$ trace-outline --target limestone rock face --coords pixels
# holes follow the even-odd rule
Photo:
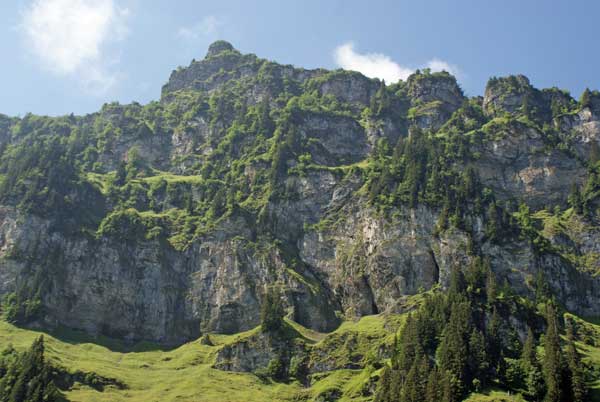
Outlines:
[[[467,100],[453,77],[446,73],[420,73],[389,87],[355,72],[312,70],[280,65],[237,52],[230,43],[220,41],[210,46],[206,58],[173,72],[154,108],[162,112],[158,121],[150,122],[142,105],[105,105],[99,113],[72,120],[82,138],[100,124],[100,136],[72,147],[89,148],[78,165],[83,171],[77,180],[100,181],[94,194],[65,194],[66,199],[87,200],[86,196],[103,198],[102,217],[118,205],[137,209],[135,220],[153,219],[150,233],[120,235],[99,230],[100,221],[74,231],[58,230],[56,219],[23,207],[9,197],[2,198],[0,209],[0,296],[21,291],[39,299],[41,312],[28,324],[48,327],[63,326],[134,341],[147,340],[175,345],[209,332],[234,333],[258,326],[263,296],[269,286],[280,286],[287,317],[318,331],[333,331],[342,320],[376,313],[406,311],[406,297],[439,285],[447,286],[452,267],[466,267],[473,260],[472,241],[487,258],[501,283],[506,280],[517,293],[533,298],[536,277],[543,275],[552,291],[569,310],[594,317],[600,314],[600,277],[592,274],[600,268],[600,232],[596,221],[581,217],[566,225],[568,233],[544,232],[555,251],[540,251],[519,235],[501,242],[488,239],[484,213],[472,218],[469,228],[438,230],[442,207],[424,201],[413,207],[399,202],[378,209],[367,195],[369,181],[379,173],[374,157],[390,164],[398,155],[383,151],[409,140],[409,129],[419,126],[424,133],[442,138],[458,135],[469,148],[468,163],[456,162],[458,169],[473,168],[482,184],[498,203],[523,201],[535,214],[547,206],[566,209],[568,195],[574,183],[582,188],[590,181],[589,164],[600,137],[600,103],[593,95],[590,104],[567,113],[555,111],[576,104],[568,95],[554,90],[538,91],[522,76],[491,80],[482,99],[470,101],[477,117],[462,113]],[[237,345],[221,349],[217,363],[228,370],[249,371],[265,366],[277,354],[276,344]],[[187,217],[173,220],[175,229],[187,228],[187,243],[161,235],[164,222],[195,203],[218,203],[206,194],[221,190],[222,214],[211,204],[198,228]],[[146,167],[126,185],[127,195],[108,191],[117,169],[130,160],[133,148]],[[0,149],[22,140],[13,134],[22,121],[0,116]],[[214,180],[208,176],[220,160],[233,172]],[[560,250],[586,260],[586,267],[561,257]],[[243,119],[250,113],[258,114],[262,105],[266,121]],[[462,119],[455,132],[445,131],[444,124]],[[243,187],[269,190],[242,197]],[[312,369],[328,370],[327,361]],[[64,132],[64,138],[76,138],[74,132]],[[268,342],[258,337],[247,342]],[[187,206],[177,201],[187,196]]]
[[[351,104],[360,105],[363,107],[368,106],[372,97],[378,89],[379,85],[377,81],[366,77],[359,73],[349,72],[342,72],[338,74],[334,74],[330,77],[322,82],[314,85],[318,87],[321,94],[326,95],[331,95],[343,102],[347,102]]]
[[[460,107],[465,98],[454,77],[447,73],[433,73],[435,74],[413,75],[408,79],[409,95],[413,100],[426,103],[436,101],[438,101],[445,105],[446,108],[455,110]]]
[[[363,127],[353,119],[344,117],[323,119],[320,115],[307,115],[299,126],[299,133],[300,137],[308,142],[311,155],[316,163],[322,165],[337,166],[355,163],[364,159],[368,154],[371,149],[367,136]]]
[[[454,77],[447,73],[443,72],[439,73],[414,74],[407,79],[408,95],[415,111],[413,119],[415,124],[422,129],[438,130],[452,115],[462,104],[465,98]]]
[[[564,140],[573,142],[575,150],[581,159],[586,160],[591,157],[592,148],[600,142],[600,106],[596,111],[590,107],[586,107],[577,113],[572,115],[561,116],[557,120],[557,125],[563,135]]]
[[[503,127],[497,131],[494,138],[482,143],[478,150],[482,155],[477,163],[478,171],[483,181],[492,188],[497,195],[504,200],[514,198],[517,194],[525,200],[528,204],[538,208],[548,205],[566,202],[570,187],[573,183],[582,184],[586,173],[586,168],[581,162],[566,153],[559,150],[548,150],[543,133],[536,129],[519,123]]]
[[[491,116],[498,116],[505,112],[510,113],[514,113],[526,109],[530,111],[534,111],[537,115],[545,120],[549,118],[551,97],[544,96],[543,93],[532,86],[528,78],[522,75],[518,75],[491,79],[487,84],[484,96],[483,105],[485,112]]]

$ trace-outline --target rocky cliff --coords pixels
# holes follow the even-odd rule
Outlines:
[[[125,339],[179,344],[207,332],[234,333],[257,326],[263,294],[270,285],[282,288],[282,301],[290,318],[317,331],[333,331],[342,319],[407,308],[404,297],[438,286],[447,286],[450,269],[478,258],[487,259],[498,278],[526,297],[533,297],[543,282],[570,311],[585,315],[600,315],[600,234],[598,230],[598,143],[600,135],[600,94],[591,91],[580,103],[558,89],[538,90],[523,76],[490,79],[483,98],[467,98],[449,73],[417,72],[406,81],[387,85],[354,72],[298,69],[237,52],[228,42],[213,43],[204,59],[172,72],[159,101],[143,106],[110,104],[88,116],[0,118],[1,167],[0,207],[0,294],[6,298],[2,309],[16,322],[43,327],[64,326]]]

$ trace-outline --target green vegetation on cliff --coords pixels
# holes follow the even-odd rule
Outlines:
[[[105,104],[99,112],[85,116],[3,118],[0,127],[0,294],[2,298],[1,349],[12,342],[0,361],[0,401],[33,400],[27,392],[59,399],[54,384],[72,401],[265,401],[443,401],[526,400],[569,401],[598,400],[598,327],[578,317],[600,315],[600,285],[600,156],[598,124],[600,94],[586,90],[579,102],[557,88],[537,90],[524,75],[490,79],[484,97],[466,98],[452,75],[419,70],[404,82],[386,84],[355,72],[298,69],[242,54],[221,40],[210,47],[207,57],[173,72],[157,103]],[[39,333],[24,328],[64,329],[25,350]],[[88,335],[67,330],[63,326],[88,331]]]

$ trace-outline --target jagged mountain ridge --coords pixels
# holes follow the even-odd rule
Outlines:
[[[535,293],[540,277],[568,309],[582,315],[598,315],[599,278],[596,187],[591,186],[596,142],[600,133],[600,96],[594,92],[581,104],[557,89],[539,91],[523,76],[491,79],[483,98],[466,99],[453,77],[446,73],[417,72],[405,82],[384,86],[355,72],[297,69],[239,53],[228,43],[220,41],[211,46],[205,59],[173,72],[158,101],[145,106],[106,104],[100,112],[82,117],[46,118],[32,116],[0,119],[0,143],[2,147],[0,290],[15,321],[42,327],[64,326],[126,339],[179,344],[209,331],[233,333],[257,326],[262,296],[267,286],[280,285],[289,317],[320,332],[334,329],[341,320],[386,311],[404,311],[404,297],[446,282],[452,266],[464,266],[478,254],[489,259],[494,272],[517,292],[529,297]],[[585,191],[586,214],[566,212],[573,183]],[[426,148],[414,166],[407,162],[421,138]],[[472,171],[474,187],[462,195],[465,171]],[[494,237],[489,229],[496,218],[500,227],[515,227]]]

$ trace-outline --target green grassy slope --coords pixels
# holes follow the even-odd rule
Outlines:
[[[341,369],[314,375],[312,386],[307,389],[297,382],[284,383],[264,382],[253,374],[226,372],[211,368],[220,347],[252,335],[259,329],[254,330],[234,335],[210,335],[214,346],[203,345],[198,341],[191,342],[172,350],[163,350],[152,344],[126,345],[120,342],[104,338],[94,339],[77,332],[63,331],[53,335],[45,335],[47,356],[54,365],[60,366],[71,372],[93,373],[125,384],[125,389],[110,385],[101,392],[89,386],[77,383],[66,394],[70,401],[91,402],[99,401],[155,402],[218,401],[222,402],[283,401],[326,401],[333,395],[341,395],[339,401],[371,401],[364,391],[378,370],[368,363],[364,370]],[[355,349],[373,353],[382,342],[392,341],[394,329],[402,322],[402,316],[386,316],[378,315],[365,317],[356,322],[345,322],[333,333],[323,334],[309,330],[295,323],[289,322],[300,334],[315,343],[313,347],[326,349],[335,348],[341,352],[328,356],[342,364]],[[41,333],[34,330],[22,329],[0,321],[0,350],[10,344],[19,350],[27,348]],[[520,397],[508,394],[498,389],[482,394],[473,395],[467,400],[471,402],[506,401],[521,401]],[[596,342],[596,346],[579,344],[585,361],[600,371],[600,343]],[[595,340],[600,338],[600,324],[584,323]],[[594,384],[593,400],[600,401],[600,380]]]
[[[251,335],[258,329],[230,336],[222,335],[210,335],[214,346],[206,346],[197,341],[191,342],[173,350],[162,350],[150,344],[139,344],[131,347],[117,341],[106,339],[93,339],[82,334],[69,331],[63,331],[54,335],[45,335],[47,356],[53,364],[63,367],[70,372],[94,373],[105,378],[115,379],[126,385],[126,389],[106,385],[103,392],[82,384],[77,383],[66,395],[71,401],[91,402],[100,401],[141,401],[145,402],[194,401],[221,401],[226,402],[319,400],[319,394],[327,395],[333,390],[338,390],[346,396],[341,400],[364,400],[357,393],[370,374],[369,370],[340,370],[320,375],[312,388],[305,388],[297,382],[283,383],[265,383],[253,374],[226,372],[211,368],[218,350],[221,346]],[[317,346],[321,343],[343,338],[343,335],[354,334],[360,339],[382,339],[391,335],[392,328],[384,329],[385,320],[380,316],[364,317],[356,323],[348,322],[331,334],[322,334],[306,329],[295,323],[291,323],[303,336],[314,341]],[[0,350],[10,344],[19,350],[26,349],[41,332],[19,328],[0,321]]]

